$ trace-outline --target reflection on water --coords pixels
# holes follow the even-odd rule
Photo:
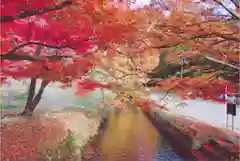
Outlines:
[[[171,153],[171,148],[166,142],[161,135],[160,136],[153,126],[143,114],[139,111],[123,111],[119,114],[111,113],[110,115],[108,124],[106,129],[102,135],[99,139],[98,145],[95,145],[96,150],[95,151],[97,154],[90,160],[95,161],[149,161],[158,160],[159,157],[161,161],[167,159],[173,161],[182,161],[180,160],[175,160],[177,154]],[[168,158],[172,156],[173,158]]]
[[[153,155],[153,159],[150,161],[184,161],[183,159],[174,152],[172,150],[171,144],[170,146],[169,143],[165,140],[163,136],[159,137],[158,136],[158,141],[157,143],[158,149],[154,156]]]

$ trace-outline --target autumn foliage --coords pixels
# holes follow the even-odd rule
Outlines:
[[[206,100],[211,100],[221,102],[225,102],[224,98],[220,99],[219,96],[225,94],[225,88],[228,87],[228,94],[232,95],[236,95],[238,91],[239,77],[239,68],[238,64],[239,54],[239,27],[236,19],[239,19],[239,14],[230,12],[228,18],[214,13],[213,7],[206,8],[202,3],[191,1],[171,1],[164,4],[168,6],[168,10],[163,4],[155,10],[149,6],[137,11],[141,17],[145,14],[145,20],[138,24],[138,29],[139,37],[133,41],[129,41],[127,46],[121,46],[121,52],[117,52],[117,57],[121,57],[126,56],[126,63],[131,62],[131,71],[125,72],[123,80],[127,77],[131,77],[131,81],[133,80],[131,75],[135,73],[135,80],[145,80],[141,77],[145,77],[146,84],[152,91],[159,92],[175,93],[179,95],[183,98],[193,99],[200,97]],[[180,64],[180,58],[184,58],[185,61],[183,65]],[[214,5],[214,2],[206,1],[209,6]],[[183,67],[182,79],[180,72]],[[124,66],[121,66],[121,70],[123,71]],[[151,79],[148,82],[147,78]]]
[[[150,92],[173,92],[184,98],[193,99],[200,97],[206,100],[225,102],[217,96],[224,94],[227,85],[229,94],[235,95],[238,91],[239,65],[239,27],[235,21],[239,19],[238,13],[233,13],[227,18],[214,14],[212,8],[208,9],[204,8],[202,4],[190,0],[174,1],[166,2],[168,14],[163,6],[156,8],[150,6],[132,11],[123,3],[117,3],[113,1],[99,0],[1,0],[1,49],[0,53],[1,61],[0,80],[2,84],[9,76],[15,79],[30,78],[31,82],[25,112],[33,112],[40,99],[44,89],[49,83],[58,81],[62,83],[64,87],[71,87],[73,80],[77,82],[77,94],[83,96],[97,88],[104,88],[111,89],[117,96],[109,103],[115,107],[124,107],[129,106],[149,112],[153,108],[168,109],[160,106],[149,100]],[[3,125],[1,130],[6,140],[0,140],[4,150],[1,154],[1,159],[9,158],[15,160],[20,154],[25,154],[30,157],[24,160],[34,160],[38,157],[36,147],[47,138],[51,139],[62,134],[55,122],[46,127],[39,123],[34,121],[34,125],[28,122],[24,124],[22,123]],[[102,69],[106,74],[105,82],[96,82],[91,76],[96,68]],[[38,93],[34,98],[36,79],[42,79],[42,84]],[[181,56],[187,61],[182,65],[179,64]],[[23,131],[27,124],[30,129]],[[181,68],[185,69],[180,77]],[[19,135],[17,139],[11,135]],[[149,91],[145,90],[148,85]],[[25,142],[21,145],[15,144]],[[29,142],[28,138],[33,139]],[[209,5],[213,4],[207,1]]]
[[[72,66],[79,63],[79,61],[83,62],[90,61],[89,59],[83,59],[77,55],[91,54],[90,49],[104,45],[119,42],[131,28],[131,24],[127,23],[116,22],[119,18],[115,16],[119,11],[115,11],[112,9],[105,9],[101,11],[98,10],[101,6],[98,1],[86,1],[86,3],[67,1],[59,3],[50,0],[38,2],[39,1],[31,1],[28,5],[28,1],[23,0],[13,2],[3,1],[2,6],[2,15],[1,20],[2,24],[1,37],[1,42],[2,46],[1,51],[2,65],[4,67],[2,72],[8,76],[18,77],[16,76],[28,77],[30,76],[28,71],[30,70],[35,71],[39,64],[42,71],[47,69],[41,68],[41,66],[46,66],[46,68],[57,68],[66,62],[65,58],[70,58],[75,59]],[[12,60],[25,61],[23,60],[35,61],[30,65],[24,62],[13,62]],[[20,73],[15,72],[11,72],[9,68],[19,68]],[[34,14],[34,11],[39,11],[43,10],[44,14]],[[29,14],[33,12],[33,16],[26,16],[22,18],[17,18]],[[48,8],[56,8],[49,13]],[[40,73],[36,73],[38,78],[42,76]],[[7,17],[16,17],[13,19],[7,19]],[[86,72],[91,69],[81,69]],[[37,77],[33,73],[32,77]],[[37,51],[40,52],[36,55],[35,55]],[[26,72],[22,71],[23,67]],[[37,49],[38,45],[41,49]],[[80,11],[85,13],[81,14]],[[23,14],[22,11],[26,11]],[[100,15],[97,18],[96,15]],[[110,21],[110,15],[112,21]],[[112,17],[116,17],[116,20]],[[79,76],[83,76],[80,73]],[[41,58],[36,58],[37,56]]]
[[[42,86],[43,90],[49,82],[59,81],[65,85],[62,86],[70,86],[73,80],[79,79],[79,90],[90,91],[98,87],[105,88],[109,88],[109,86],[89,80],[86,76],[94,67],[93,55],[98,53],[97,50],[103,50],[112,44],[125,42],[128,37],[134,34],[129,34],[134,30],[135,20],[135,14],[117,5],[108,5],[108,2],[97,0],[85,1],[71,0],[61,1],[47,0],[39,2],[40,1],[15,0],[17,1],[3,1],[1,4],[1,24],[2,28],[1,33],[1,83],[8,77],[16,79],[28,78],[37,79],[42,79],[45,85]]]
[[[216,97],[223,94],[226,84],[231,93],[236,94],[237,88],[239,68],[237,62],[239,48],[238,44],[239,34],[235,21],[239,13],[230,12],[230,19],[214,14],[213,8],[204,8],[204,4],[191,1],[176,1],[166,2],[156,8],[154,5],[131,11],[126,5],[125,1],[90,0],[86,1],[76,0],[46,0],[39,2],[35,0],[30,1],[24,0],[17,0],[13,1],[3,1],[1,5],[1,22],[2,26],[1,35],[1,82],[9,76],[15,79],[29,78],[36,79],[42,79],[45,84],[41,87],[44,89],[48,83],[56,81],[63,83],[63,87],[71,86],[73,80],[78,80],[78,94],[84,94],[96,88],[109,88],[118,95],[116,99],[121,100],[131,95],[135,98],[143,99],[150,94],[145,88],[149,81],[153,81],[154,87],[150,87],[152,91],[174,92],[185,98],[194,98],[198,97],[223,102]],[[95,68],[101,68],[109,74],[105,83],[96,82],[89,77]],[[181,57],[186,59],[183,65],[178,65]],[[184,67],[183,78],[179,77],[180,69]],[[128,90],[122,96],[119,91]],[[214,2],[205,2],[211,6]]]

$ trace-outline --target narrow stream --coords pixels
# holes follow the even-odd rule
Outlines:
[[[89,161],[159,161],[157,160],[166,161],[183,161],[183,159],[174,152],[173,152],[171,147],[166,141],[155,129],[150,121],[144,116],[142,112],[138,111],[124,111],[116,115],[115,113],[111,113],[107,124],[105,130],[102,130],[97,138],[93,139],[93,141],[87,145],[85,149],[91,149],[95,152],[90,158],[84,151],[84,156],[87,156],[82,160]]]

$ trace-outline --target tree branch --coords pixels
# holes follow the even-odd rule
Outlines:
[[[71,0],[67,0],[65,1],[60,4],[54,6],[48,7],[38,10],[32,10],[26,11],[22,13],[20,13],[15,16],[1,16],[1,23],[11,22],[12,21],[25,18],[28,17],[30,17],[36,15],[42,14],[53,11],[60,10],[63,8],[72,4],[72,1]]]
[[[149,47],[158,49],[163,48],[168,48],[175,47],[181,44],[183,44],[188,41],[191,40],[201,39],[208,38],[219,37],[223,39],[228,40],[239,42],[239,38],[235,37],[232,37],[234,36],[232,35],[236,33],[228,34],[214,33],[210,34],[207,34],[199,35],[188,38],[180,37],[184,39],[180,41],[175,43],[169,44],[165,44],[157,46],[151,46]]]
[[[24,43],[17,46],[8,52],[4,54],[1,54],[0,57],[1,60],[5,60],[4,59],[16,61],[20,60],[24,60],[33,61],[45,59],[58,60],[62,59],[63,58],[73,58],[73,56],[54,56],[56,55],[50,56],[45,56],[43,57],[39,56],[40,54],[39,52],[38,55],[31,56],[29,55],[21,55],[15,54],[16,51],[21,49],[25,47],[25,46],[32,45],[37,45],[39,47],[44,47],[56,49],[61,49],[68,48],[73,49],[72,47],[68,45],[62,46],[54,46],[37,42],[33,42],[29,41],[31,42]],[[74,44],[72,45],[77,45],[75,44]]]
[[[18,61],[24,60],[31,61],[46,60],[61,60],[65,58],[81,58],[81,56],[77,57],[79,56],[71,56],[63,55],[59,56],[55,55],[49,56],[38,56],[22,55],[18,55],[12,54],[14,55],[0,55],[0,59],[4,60],[5,58],[5,60]]]
[[[240,8],[240,1],[238,0],[230,0],[235,6],[236,8]]]
[[[237,12],[228,8],[223,2],[223,0],[214,0],[215,2],[221,6],[230,14],[235,18],[238,19],[240,19],[240,14]]]
[[[21,44],[17,46],[8,52],[4,54],[1,55],[3,55],[12,54],[18,50],[24,48],[26,46],[31,45],[35,45],[51,48],[56,49],[71,48],[71,49],[73,48],[68,45],[62,46],[55,46],[42,43],[30,41],[29,42]]]
[[[238,69],[236,70],[240,71],[240,68],[234,65],[224,62],[220,60],[218,60],[214,58],[208,56],[204,57],[204,58],[214,62],[217,63],[227,66],[232,67],[230,68]]]
[[[210,34],[212,35],[208,34],[204,34],[206,35],[199,35],[184,39],[184,40],[174,43],[170,44],[166,44],[155,46],[151,46],[149,47],[159,49],[162,48],[168,48],[175,47],[188,41],[191,40],[202,38],[204,38],[209,37],[214,35]]]
[[[185,67],[186,71],[183,76],[192,76],[195,72],[204,74],[205,73],[212,73],[216,72],[222,75],[223,74],[225,75],[224,79],[230,80],[232,82],[236,83],[237,79],[234,80],[232,76],[228,76],[230,75],[228,74],[239,73],[240,69],[236,66],[233,65],[226,62],[221,61],[211,57],[205,56],[207,57],[201,56],[191,56],[193,57],[186,58],[187,62],[184,66]],[[160,78],[165,79],[173,76],[177,74],[180,70],[182,66],[183,65],[177,64],[168,64],[167,66],[163,67],[159,67],[159,66],[150,73],[148,75],[152,80],[155,78],[159,79]],[[148,86],[156,86],[156,84],[153,80],[153,82],[148,82]]]

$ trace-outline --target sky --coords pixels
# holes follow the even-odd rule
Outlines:
[[[132,4],[131,3],[131,8],[135,8],[133,9],[141,7],[150,3],[150,0],[136,0],[136,3]]]
[[[131,3],[131,8],[135,9],[136,8],[143,7],[141,6],[147,5],[149,4],[151,0],[136,0],[136,2],[132,4]],[[223,15],[229,15],[227,11],[218,5],[217,4],[214,8],[214,14]],[[231,2],[230,0],[223,0],[223,3],[227,5],[225,6],[228,6],[228,8],[235,9],[235,7]],[[202,4],[206,7],[211,7],[208,4],[204,3]],[[199,0],[193,0],[196,2],[201,1]]]

